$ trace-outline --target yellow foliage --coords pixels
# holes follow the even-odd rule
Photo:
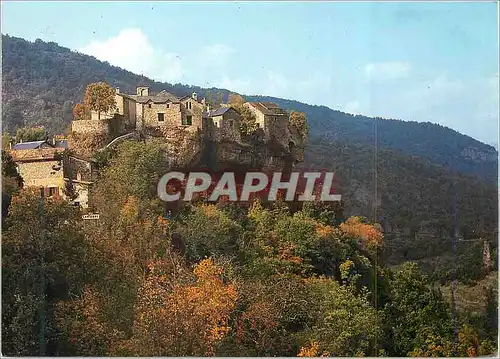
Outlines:
[[[300,357],[328,357],[330,353],[326,352],[322,352],[321,354],[318,342],[312,342],[310,346],[311,347],[302,347],[299,352],[297,356]]]
[[[319,237],[322,238],[326,237],[330,235],[334,232],[334,228],[332,226],[326,225],[323,224],[319,222],[315,222],[316,232]]]
[[[378,225],[362,223],[360,217],[350,217],[349,219],[340,225],[340,229],[347,235],[352,237],[361,239],[364,244],[369,247],[380,247],[383,243],[383,235],[380,228]]]
[[[223,271],[210,259],[204,259],[193,270],[196,280],[195,284],[182,284],[177,281],[170,282],[169,277],[162,273],[156,263],[150,263],[149,268],[151,274],[147,278],[140,292],[140,300],[134,326],[134,337],[124,346],[137,355],[160,355],[164,356],[179,355],[214,355],[215,345],[223,339],[230,329],[229,323],[229,317],[236,305],[237,293],[232,284],[225,284],[221,276]]]

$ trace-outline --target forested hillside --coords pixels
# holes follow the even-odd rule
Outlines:
[[[497,355],[497,215],[496,152],[490,147],[442,126],[353,116],[326,108],[275,98],[251,96],[247,99],[266,99],[288,109],[305,112],[311,129],[305,160],[299,167],[336,171],[343,210],[319,201],[298,204],[255,202],[249,204],[226,202],[210,203],[202,196],[190,202],[180,202],[172,212],[157,196],[158,177],[171,170],[161,143],[126,141],[99,153],[99,173],[92,187],[91,206],[100,220],[82,220],[83,212],[58,196],[41,198],[32,187],[21,191],[21,179],[7,150],[2,152],[2,354],[13,356],[306,356],[476,356]],[[159,83],[50,43],[3,36],[3,129],[12,132],[23,126],[43,125],[53,133],[65,132],[71,120],[73,105],[81,100],[87,84],[102,81],[131,93],[139,83],[151,86],[152,91],[166,90],[180,96],[196,92],[214,102],[225,101],[230,91]],[[451,304],[450,285],[455,264],[459,286],[456,311]],[[455,257],[451,243],[455,226],[461,239]],[[485,266],[483,241],[489,241],[491,256]]]
[[[397,248],[391,257],[396,260],[434,256],[452,248],[449,242],[453,192],[457,197],[457,217],[461,233],[467,237],[481,234],[492,236],[497,224],[496,182],[483,181],[496,179],[497,169],[496,152],[492,147],[447,128],[433,124],[369,118],[364,116],[354,116],[321,106],[313,106],[294,101],[270,97],[246,96],[251,100],[273,101],[285,108],[304,112],[307,116],[311,133],[305,161],[301,167],[319,167],[336,170],[340,179],[346,214],[364,215],[383,224],[391,244],[391,235]],[[131,94],[139,83],[151,86],[152,91],[167,90],[181,97],[194,91],[215,101],[226,101],[229,90],[206,89],[178,84],[159,83],[51,43],[38,40],[32,43],[16,37],[3,36],[3,110],[2,117],[4,131],[13,131],[21,126],[43,125],[50,131],[56,133],[65,132],[72,116],[71,112],[73,105],[81,100],[86,86],[91,82],[104,81]],[[453,181],[457,182],[454,193],[452,188]]]

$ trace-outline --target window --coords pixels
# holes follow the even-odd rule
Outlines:
[[[187,115],[185,119],[182,120],[182,125],[192,125],[192,117],[191,115]]]
[[[54,195],[58,194],[58,188],[56,187],[49,187],[48,190],[48,195],[49,197]]]
[[[148,105],[148,108],[151,108],[152,107],[150,102]]]
[[[229,121],[228,119],[229,128],[232,129],[234,128],[234,122],[231,118]]]
[[[166,108],[169,109],[169,104],[166,104]]]
[[[159,122],[163,122],[164,120],[164,113],[158,113],[158,120]]]
[[[191,109],[191,102],[187,102],[186,104],[186,108],[189,109]]]

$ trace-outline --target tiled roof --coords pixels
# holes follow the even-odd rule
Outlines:
[[[151,100],[152,102],[157,103],[165,103],[169,101],[172,102],[178,102],[179,100],[176,96],[163,90],[159,93],[155,95],[144,96],[134,95],[124,94],[120,93],[119,95],[123,96],[124,97],[130,98],[140,103],[146,103]]]
[[[210,116],[218,116],[222,115],[231,109],[230,107],[222,107],[215,110],[211,111],[210,112]]]
[[[41,148],[41,147],[44,143],[49,146],[52,146],[49,144],[44,140],[40,141],[35,141],[19,143],[13,146],[12,149],[15,150],[25,150],[36,149]]]
[[[202,113],[202,117],[205,118],[222,115],[231,109],[233,109],[230,107],[222,107],[215,110],[210,111],[210,113],[209,113],[205,111]]]
[[[256,109],[266,115],[286,115],[286,112],[280,108],[275,104],[270,102],[250,102],[250,106],[251,105]]]

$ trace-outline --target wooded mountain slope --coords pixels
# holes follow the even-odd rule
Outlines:
[[[492,235],[497,226],[497,153],[494,148],[448,128],[433,124],[369,118],[364,116],[354,116],[321,106],[313,106],[295,101],[270,97],[246,96],[247,99],[272,101],[287,109],[301,111],[307,115],[311,133],[305,163],[301,166],[336,170],[339,176],[347,214],[365,215],[384,224],[390,244],[392,233],[398,244],[397,259],[437,255],[452,248],[449,244],[453,195],[457,196],[457,219],[462,233],[471,237],[480,233]],[[133,93],[137,84],[149,85],[152,91],[166,90],[180,96],[196,92],[202,97],[218,94],[221,100],[226,100],[230,91],[156,82],[52,43],[40,41],[31,42],[18,38],[2,35],[3,63],[3,88],[2,119],[4,131],[13,131],[22,126],[43,125],[53,133],[64,132],[71,121],[71,112],[75,103],[81,101],[86,86],[91,82],[104,81],[126,93]],[[375,152],[375,135],[378,147]],[[445,248],[435,244],[440,242]]]

